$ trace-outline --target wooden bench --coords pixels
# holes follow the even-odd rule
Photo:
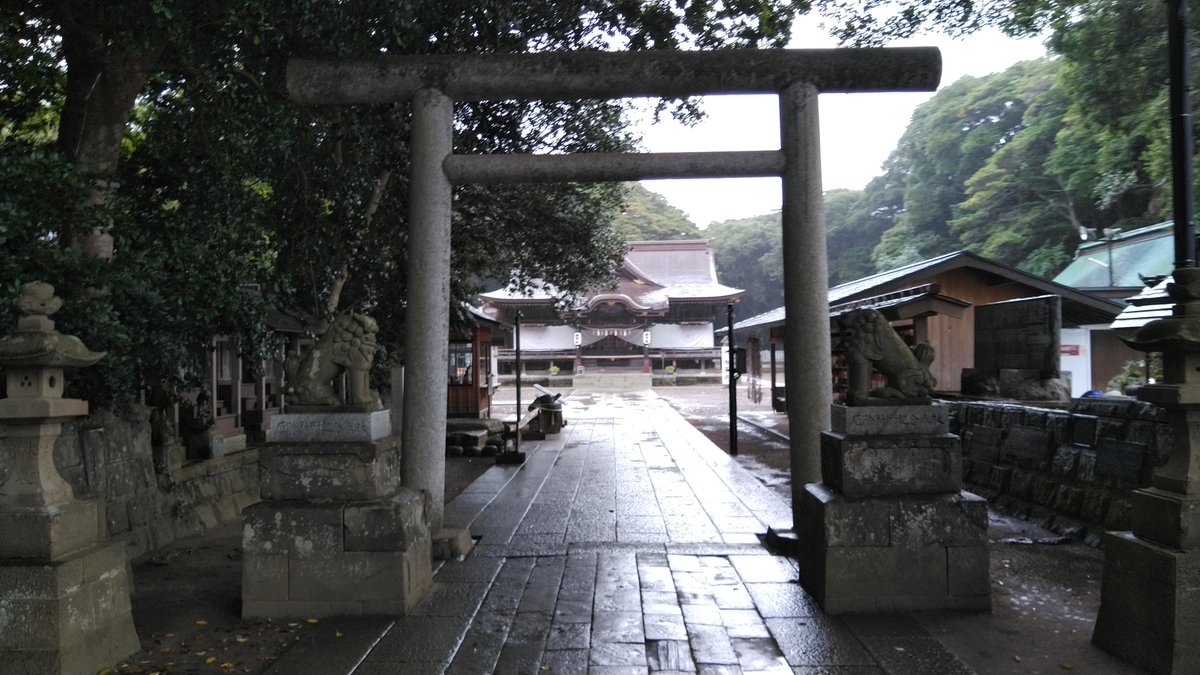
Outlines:
[[[541,407],[535,407],[518,420],[504,420],[504,436],[506,439],[513,438],[519,433],[530,425],[533,420],[537,418],[541,411]]]
[[[448,433],[448,445],[458,445],[464,448],[476,448],[481,449],[486,445],[488,432],[484,429],[457,429],[452,432]]]
[[[503,436],[505,440],[504,446],[495,458],[496,464],[519,464],[525,461],[526,453],[515,449],[509,449],[507,440],[516,438],[525,429],[522,438],[534,439],[535,432],[539,438],[544,440],[545,436],[540,430],[536,432],[527,429],[533,420],[537,418],[542,409],[535,407],[518,420],[503,420],[504,427]]]

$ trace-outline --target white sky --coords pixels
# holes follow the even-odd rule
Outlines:
[[[824,190],[840,188],[860,189],[882,172],[880,168],[904,132],[915,108],[934,95],[930,93],[822,94],[819,101],[821,131],[822,179]],[[691,129],[668,119],[652,125],[649,114],[639,129],[644,134],[644,150],[654,152],[769,150],[779,149],[778,103],[775,95],[705,97],[703,105],[708,117]],[[662,195],[703,228],[710,222],[766,214],[782,206],[779,178],[737,179],[644,180],[643,186]],[[957,40],[938,35],[915,38],[888,46],[938,46],[943,53],[942,88],[966,75],[979,76],[1001,71],[1016,62],[1044,56],[1043,38],[1015,40],[992,31]],[[790,47],[817,48],[837,46],[818,28],[814,19],[797,24]]]

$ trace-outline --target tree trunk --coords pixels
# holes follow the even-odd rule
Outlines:
[[[340,261],[338,274],[334,280],[326,307],[327,312],[331,314],[336,312],[340,303],[340,297],[345,285],[349,278],[349,261],[344,251],[339,253]],[[364,211],[364,223],[370,225],[380,205],[392,173],[390,169],[383,169],[380,174],[370,196]],[[344,248],[344,242],[337,247],[340,249]]]
[[[70,243],[92,257],[112,258],[113,242],[102,207],[108,202],[117,186],[113,181],[120,155],[122,140],[136,97],[145,86],[166,45],[167,37],[165,30],[147,37],[143,47],[136,50],[110,45],[108,37],[97,30],[85,16],[77,18],[68,6],[61,16],[63,51],[67,66],[65,100],[60,119],[59,148],[72,162],[81,179],[94,182],[90,201],[96,217],[71,229]]]

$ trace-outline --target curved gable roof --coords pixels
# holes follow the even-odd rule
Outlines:
[[[602,297],[611,302],[617,294],[625,297],[624,304],[646,310],[665,310],[673,300],[700,301],[727,301],[741,294],[743,290],[726,286],[718,282],[710,240],[638,241],[629,242],[626,257],[617,269],[618,282],[616,288],[604,287],[593,289],[583,301],[581,308],[594,306],[591,299]],[[548,302],[557,297],[554,293],[538,288],[526,293],[510,287],[482,294],[484,299],[505,303],[536,302]]]

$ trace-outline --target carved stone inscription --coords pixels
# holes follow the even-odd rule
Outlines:
[[[386,437],[390,432],[390,419],[388,410],[382,410],[369,413],[314,413],[274,415],[271,420],[270,437],[271,442],[348,442],[373,441]]]
[[[306,419],[284,420],[277,424],[274,429],[277,434],[290,437],[294,436],[337,435],[358,435],[368,433],[369,425],[365,419],[344,419],[324,417]]]
[[[833,431],[850,436],[912,434],[937,435],[948,433],[949,425],[948,409],[937,405],[899,406],[856,406],[834,405],[831,410],[831,426]]]
[[[38,440],[30,437],[11,437],[0,439],[0,495],[35,492],[39,489],[38,472]]]
[[[1040,371],[1058,376],[1060,362],[1061,298],[1057,296],[1038,297],[976,306],[975,311],[975,333],[974,368],[978,370],[1023,369]]]

